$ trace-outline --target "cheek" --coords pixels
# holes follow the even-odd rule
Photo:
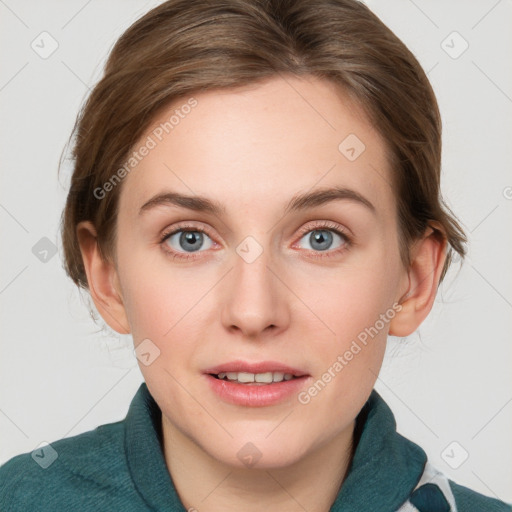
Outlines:
[[[397,312],[394,307],[394,292],[398,275],[398,264],[392,259],[372,257],[372,261],[359,265],[334,271],[330,269],[328,274],[316,274],[317,287],[303,284],[298,294],[304,296],[315,315],[307,315],[307,325],[302,326],[303,331],[311,333],[313,341],[312,348],[319,363],[317,367],[319,374],[329,371],[336,374],[336,383],[331,388],[348,388],[342,392],[350,393],[354,382],[364,382],[371,387],[376,378],[384,355],[390,322]]]
[[[314,343],[309,348],[309,352],[316,359],[314,380],[311,386],[298,396],[298,401],[312,418],[323,418],[318,422],[330,424],[333,429],[340,428],[350,417],[355,417],[373,388],[381,367],[384,356],[389,325],[396,312],[393,306],[392,297],[389,290],[390,278],[383,272],[351,273],[331,281],[323,287],[323,293],[316,293],[316,309],[312,308],[324,322],[324,327],[315,319],[309,320],[309,326],[303,326],[309,333],[314,333],[313,324],[317,326],[316,334],[312,336]]]
[[[172,335],[174,327],[185,314],[199,292],[201,287],[196,284],[192,285],[189,278],[178,269],[173,269],[171,265],[158,250],[150,251],[134,250],[121,252],[123,247],[119,246],[118,270],[122,287],[125,308],[135,343],[147,337],[158,343]]]
[[[374,264],[336,270],[332,269],[322,274],[313,275],[315,286],[310,279],[297,281],[295,287],[298,297],[304,297],[307,304],[317,317],[317,322],[324,327],[319,333],[326,339],[335,338],[343,345],[352,338],[357,336],[362,330],[373,325],[393,304],[394,290],[396,286],[396,273],[390,268],[386,269],[382,262],[375,262]]]

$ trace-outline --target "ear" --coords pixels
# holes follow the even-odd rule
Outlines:
[[[389,334],[400,337],[408,336],[417,329],[430,312],[433,305],[446,257],[447,240],[439,226],[436,230],[436,223],[431,223],[423,237],[416,242],[411,250],[411,262],[407,272],[409,284],[407,292],[398,301],[402,308],[390,322]]]
[[[121,334],[128,334],[130,330],[123,302],[116,269],[113,263],[104,259],[99,249],[96,230],[91,222],[83,221],[77,225],[77,234],[88,283],[90,293],[97,309],[105,321],[112,329]]]

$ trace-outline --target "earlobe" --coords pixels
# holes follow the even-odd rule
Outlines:
[[[441,230],[428,227],[424,236],[418,240],[411,251],[411,263],[407,271],[407,276],[409,280],[409,286],[407,292],[400,298],[401,310],[390,323],[389,334],[400,337],[408,336],[417,329],[432,309],[446,257],[447,241]],[[435,227],[434,223],[430,224]]]
[[[90,221],[83,221],[77,225],[77,234],[90,292],[92,298],[98,311],[109,326],[120,334],[128,334],[130,330],[123,301],[120,291],[117,273],[113,263],[104,259],[101,254],[99,249],[96,230]]]

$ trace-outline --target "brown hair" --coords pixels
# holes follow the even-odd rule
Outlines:
[[[112,256],[115,243],[117,208],[122,182],[100,200],[94,192],[111,178],[126,159],[130,151],[162,108],[182,97],[211,89],[239,87],[284,74],[299,76],[308,75],[333,81],[358,103],[386,142],[389,153],[396,197],[402,262],[408,266],[410,244],[423,234],[430,223],[437,225],[439,234],[448,240],[449,250],[441,278],[445,276],[454,251],[464,258],[466,238],[462,229],[442,198],[440,190],[441,146],[441,120],[435,95],[425,73],[412,53],[365,5],[355,0],[169,0],[149,12],[128,28],[116,43],[107,61],[103,77],[95,87],[78,116],[73,131],[75,138],[73,150],[74,170],[62,220],[62,232],[66,271],[77,285],[87,288],[87,280],[75,229],[80,221],[89,220],[96,226],[99,247],[104,258]]]

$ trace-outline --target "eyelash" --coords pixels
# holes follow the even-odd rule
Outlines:
[[[341,237],[344,241],[344,245],[340,248],[334,250],[318,251],[308,250],[313,258],[324,258],[332,257],[348,250],[353,244],[353,240],[342,227],[329,221],[320,221],[312,226],[308,225],[301,229],[298,236],[299,240],[306,234],[313,231],[332,231]],[[193,260],[197,258],[196,253],[180,253],[170,249],[165,242],[173,235],[179,232],[198,232],[203,233],[213,239],[206,229],[199,227],[184,224],[176,226],[172,230],[164,232],[159,242],[166,254],[174,259],[189,260]]]
[[[317,259],[327,258],[336,256],[348,250],[353,244],[353,240],[352,236],[348,235],[345,229],[335,223],[328,221],[317,221],[313,226],[307,225],[300,229],[298,236],[299,240],[306,234],[315,231],[332,231],[338,235],[344,240],[344,244],[341,248],[324,251],[319,251],[307,250],[311,253],[310,256]]]

